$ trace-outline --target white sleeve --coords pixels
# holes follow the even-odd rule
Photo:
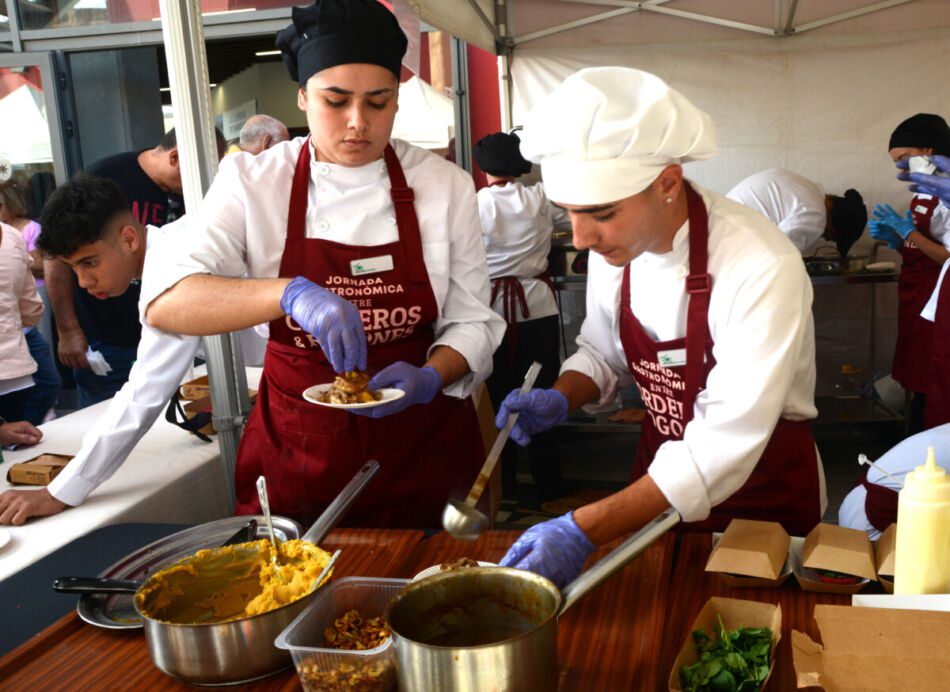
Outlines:
[[[226,159],[221,164],[219,171],[195,215],[189,215],[187,230],[179,241],[172,243],[163,242],[156,263],[156,270],[146,274],[143,278],[141,295],[143,310],[157,297],[186,277],[195,274],[209,274],[235,278],[244,276],[248,273],[245,209],[245,184],[233,162]]]
[[[138,442],[152,426],[175,392],[192,363],[200,343],[199,337],[169,338],[144,324],[135,362],[130,372],[129,379],[111,401],[106,411],[86,434],[78,454],[48,486],[49,492],[60,501],[73,506],[81,504],[93,490],[113,475],[125,460]]]
[[[692,421],[685,427],[683,440],[666,442],[660,447],[648,471],[664,495],[687,522],[708,518],[711,508],[727,499],[746,482],[756,465],[782,413],[805,348],[813,348],[812,289],[799,256],[787,254],[749,270],[738,284],[725,286],[727,299],[710,306],[714,364],[707,378],[707,386],[697,397]]]
[[[803,253],[814,244],[823,234],[826,222],[826,213],[822,210],[801,207],[787,218],[783,219],[778,225],[779,229],[789,238],[799,251]]]
[[[939,227],[941,232],[940,239],[941,244],[948,250],[950,250],[950,210],[944,203],[938,203],[931,218],[932,231],[931,235],[935,235],[933,232],[935,226]]]
[[[450,213],[448,266],[431,270],[447,272],[448,289],[435,325],[435,339],[429,353],[437,346],[448,346],[463,355],[471,372],[443,390],[445,394],[461,398],[466,397],[491,374],[493,353],[500,344],[507,324],[489,306],[490,293],[488,271],[475,193],[469,179],[464,185],[457,185],[451,197],[453,206]]]
[[[622,277],[622,271],[607,264],[599,254],[590,251],[586,297],[586,314],[576,341],[578,348],[577,352],[565,360],[559,372],[576,371],[588,376],[599,387],[600,397],[595,406],[603,406],[613,402],[620,387],[630,384],[633,380],[626,363],[626,357],[620,348],[617,315]]]
[[[921,317],[931,322],[935,322],[935,317],[939,295],[947,270],[950,265],[950,258],[942,266],[939,276],[934,289],[931,295],[920,314]]]

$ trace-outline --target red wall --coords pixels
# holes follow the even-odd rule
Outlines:
[[[499,87],[497,69],[497,56],[469,44],[468,48],[469,100],[471,123],[472,147],[482,137],[499,131],[501,126]],[[474,176],[477,188],[484,187],[487,183],[484,173],[473,162]]]

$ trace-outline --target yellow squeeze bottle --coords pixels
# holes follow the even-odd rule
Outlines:
[[[903,489],[899,492],[895,566],[894,594],[921,594],[950,593],[950,478],[944,469],[936,465],[933,447],[929,447],[926,462],[906,475]]]

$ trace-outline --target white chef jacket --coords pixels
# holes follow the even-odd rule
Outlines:
[[[708,323],[716,362],[695,402],[694,416],[680,441],[668,441],[660,447],[648,471],[671,505],[688,521],[704,520],[715,506],[736,492],[750,476],[779,418],[802,421],[814,418],[815,355],[811,284],[798,252],[773,224],[758,213],[693,184],[705,203],[709,214],[708,270],[712,278]],[[618,309],[623,268],[610,266],[601,256],[591,250],[587,286],[587,314],[577,341],[579,351],[564,362],[560,372],[575,370],[588,376],[600,387],[600,405],[613,401],[619,388],[632,382],[620,338]],[[644,253],[631,262],[630,296],[624,297],[652,339],[664,341],[685,337],[688,299],[683,282],[688,272],[688,222],[675,234],[672,251],[664,254]],[[818,461],[823,510],[825,506],[823,472]]]
[[[391,142],[401,163],[408,185],[413,188],[426,268],[439,310],[433,347],[445,344],[463,355],[472,372],[444,390],[446,394],[464,398],[491,373],[493,353],[502,340],[506,323],[490,309],[488,276],[472,179],[459,167],[424,150],[395,139]],[[298,138],[278,144],[256,155],[236,154],[225,159],[198,212],[196,223],[188,237],[163,264],[161,271],[143,281],[142,294],[147,303],[188,275],[205,273],[228,277],[277,278],[285,243],[291,184],[298,155],[306,139]],[[395,242],[398,237],[395,212],[390,196],[391,186],[383,159],[358,167],[347,167],[315,160],[311,161],[305,236],[360,246],[371,246]]]
[[[555,227],[569,229],[570,223],[567,211],[551,204],[545,195],[542,182],[527,186],[512,180],[503,186],[493,185],[478,190],[477,199],[490,278],[513,277],[520,278],[531,320],[558,314],[557,302],[549,286],[543,281],[533,278],[547,270],[552,236]],[[500,290],[492,305],[493,311],[504,316],[504,293]],[[517,307],[517,321],[526,321]]]
[[[934,241],[942,245],[950,251],[950,210],[944,203],[938,203],[935,208],[931,218],[929,232]],[[931,195],[921,194],[917,194],[911,201],[911,210],[913,206],[913,199],[929,200],[933,198]]]
[[[941,287],[950,264],[950,258],[943,263],[937,282],[934,289],[930,297],[920,313],[921,317],[931,322],[935,322],[936,311]]]
[[[143,321],[136,357],[127,381],[112,399],[105,412],[85,435],[80,449],[76,456],[48,486],[49,492],[60,501],[73,506],[81,504],[93,490],[114,474],[165,408],[200,352],[201,341],[199,337],[169,338]],[[142,279],[158,269],[161,254],[188,234],[185,226],[187,215],[161,227],[148,226],[146,239],[147,247]],[[261,350],[254,343],[263,341],[251,330],[244,330],[238,338],[249,363],[254,361],[254,353]],[[139,308],[141,314],[146,307],[140,295]]]
[[[934,447],[936,462],[940,466],[950,471],[950,422],[916,434],[902,441],[876,460],[872,460],[876,465],[902,482],[907,473],[926,462],[927,455],[927,447]],[[857,485],[846,496],[839,509],[838,523],[842,526],[866,531],[873,542],[880,537],[880,532],[868,520],[865,510],[867,491],[863,485]],[[871,466],[867,472],[867,480],[873,484],[899,491],[902,485]]]
[[[792,242],[802,254],[808,253],[821,237],[826,227],[827,217],[825,206],[825,192],[821,187],[798,174],[787,170],[776,168],[756,173],[742,180],[726,194],[728,198],[756,210],[772,221]]]

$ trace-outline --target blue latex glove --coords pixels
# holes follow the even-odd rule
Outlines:
[[[898,161],[897,166],[903,171],[896,176],[901,180],[911,182],[910,190],[916,193],[927,194],[939,198],[944,205],[950,207],[950,177],[946,177],[950,172],[950,158],[937,155],[931,156],[931,161],[943,175],[932,175],[921,173],[909,173],[909,162],[905,160]]]
[[[499,564],[503,566],[526,570],[545,576],[561,589],[578,576],[585,561],[595,547],[574,520],[572,511],[559,517],[531,527],[516,540]]]
[[[296,321],[303,330],[315,337],[336,372],[366,369],[367,343],[359,311],[352,303],[299,275],[292,280],[284,290],[280,303],[281,309]]]
[[[519,446],[527,446],[530,442],[530,435],[547,430],[565,420],[568,413],[568,399],[560,392],[553,389],[534,389],[524,395],[518,390],[514,390],[503,400],[495,420],[496,427],[500,429],[504,427],[510,414],[516,412],[520,414],[510,436]]]
[[[884,242],[893,250],[899,250],[903,245],[903,240],[891,227],[881,223],[875,219],[871,218],[868,223],[869,233],[873,239]]]
[[[913,219],[912,213],[908,210],[903,217],[894,210],[890,205],[884,204],[879,204],[874,207],[872,214],[873,218],[869,225],[876,220],[878,228],[885,227],[890,227],[902,240],[906,240],[910,233],[916,230]]]
[[[391,402],[364,409],[353,409],[353,413],[373,418],[380,418],[400,412],[412,405],[430,403],[442,388],[442,378],[434,368],[428,366],[420,368],[403,361],[399,361],[389,365],[374,376],[368,384],[368,389],[396,388],[407,392],[404,396]]]

